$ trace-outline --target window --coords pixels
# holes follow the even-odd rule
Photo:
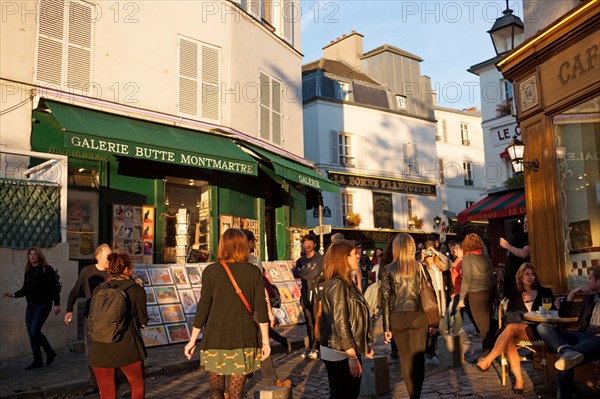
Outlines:
[[[348,226],[347,218],[347,214],[354,213],[353,202],[353,195],[351,192],[343,191],[341,194],[341,199],[342,201],[341,206],[342,214],[342,218],[344,226]]]
[[[462,145],[468,146],[470,145],[469,130],[469,125],[466,123],[462,123],[460,124],[461,130]]]
[[[407,210],[407,216],[409,219],[413,217],[413,202],[411,198],[407,198],[406,200]]]
[[[511,82],[504,80],[503,81],[504,90],[505,100],[508,101],[512,101],[514,97],[513,89],[513,85]]]
[[[259,132],[260,138],[278,145],[282,145],[282,116],[281,83],[275,79],[260,71],[259,81],[260,79]]]
[[[188,38],[180,37],[178,49],[179,53],[179,91],[178,95],[179,101],[178,108],[179,114],[195,118],[208,119],[214,121],[220,121],[220,64],[221,52],[220,48]]]
[[[350,84],[346,82],[338,82],[338,84],[336,92],[336,98],[343,101],[349,101],[350,99],[349,92],[350,88]]]
[[[416,144],[410,143],[403,143],[404,163],[404,173],[418,173],[418,166],[417,151]]]
[[[474,205],[475,203],[475,201],[468,201],[468,199],[465,203],[465,209],[470,207]]]
[[[406,108],[406,104],[407,96],[397,95],[395,96],[396,100],[396,104],[398,108],[398,109],[405,110]]]
[[[354,167],[355,163],[354,162],[354,157],[352,157],[352,150],[351,146],[352,140],[352,136],[347,134],[343,132],[340,132],[338,139],[339,163],[340,165]]]
[[[472,164],[469,162],[463,162],[463,166],[464,182],[465,186],[473,186],[474,182],[473,181],[472,168]]]
[[[90,5],[82,2],[58,0],[41,0],[40,5],[37,44],[36,77],[37,81],[70,87],[86,92],[91,88],[92,74],[92,51],[91,47],[93,42],[92,15],[92,9]]]

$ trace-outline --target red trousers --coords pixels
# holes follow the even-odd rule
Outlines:
[[[144,375],[144,369],[143,360],[124,366],[120,367],[127,378],[131,388],[131,399],[143,399],[145,394]],[[106,368],[94,367],[93,370],[96,376],[101,399],[116,399],[116,387],[114,374],[116,369],[112,368]]]

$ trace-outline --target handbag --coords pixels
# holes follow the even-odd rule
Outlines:
[[[229,268],[224,261],[219,262],[225,269],[236,292],[244,304],[249,313],[253,316],[253,320],[257,331],[257,336],[258,342],[262,342],[261,339],[261,332],[260,327],[256,320],[249,304],[234,278]]]
[[[433,288],[429,283],[425,276],[421,266],[420,273],[420,282],[419,293],[421,301],[421,305],[426,317],[427,323],[430,326],[434,326],[439,324],[440,320],[440,315],[436,297],[435,292]]]

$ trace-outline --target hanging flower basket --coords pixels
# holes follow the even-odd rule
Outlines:
[[[423,226],[423,219],[421,218],[419,218],[415,215],[408,219],[408,225],[420,230]]]

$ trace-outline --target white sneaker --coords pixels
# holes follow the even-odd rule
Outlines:
[[[438,356],[426,356],[425,363],[431,365],[439,365],[439,359],[436,357]]]
[[[560,357],[555,363],[555,368],[562,371],[571,369],[572,368],[579,364],[584,360],[584,356],[579,352],[572,350],[567,350],[562,353]]]
[[[318,354],[318,350],[312,350],[308,353],[307,357],[313,360],[314,360],[318,359],[319,355]]]

